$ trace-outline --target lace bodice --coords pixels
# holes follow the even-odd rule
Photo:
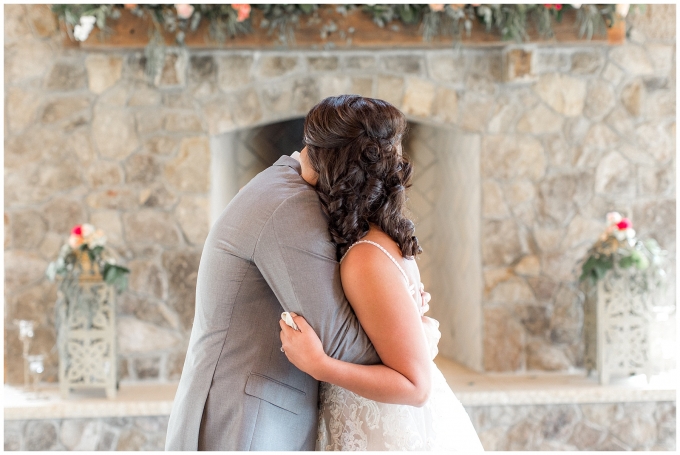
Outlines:
[[[317,436],[316,451],[375,451],[394,450],[427,451],[460,451],[465,453],[480,452],[484,450],[474,427],[464,407],[453,393],[435,364],[431,361],[432,377],[432,387],[429,401],[421,407],[382,403],[367,399],[341,387],[324,382],[320,383],[319,423]]]
[[[483,451],[481,443],[465,409],[448,386],[445,379],[432,360],[429,365],[432,370],[432,387],[429,401],[421,407],[382,403],[367,399],[339,386],[324,382],[320,382],[319,407],[319,423],[316,450],[325,451],[334,450],[353,451],[412,450],[424,450],[478,452]],[[351,245],[341,259],[341,263],[351,248],[360,243],[368,243],[377,247],[386,254],[399,269],[413,295],[416,291],[415,285],[411,284],[407,274],[399,263],[387,250],[377,243],[369,240],[360,240]]]

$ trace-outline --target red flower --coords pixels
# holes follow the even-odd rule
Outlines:
[[[81,225],[77,225],[73,227],[71,233],[73,235],[81,236],[82,234],[82,227]]]
[[[628,218],[624,218],[617,224],[617,228],[620,230],[624,230],[630,227],[631,227],[632,224]]]
[[[562,4],[555,4],[555,9],[558,11],[562,9]]]

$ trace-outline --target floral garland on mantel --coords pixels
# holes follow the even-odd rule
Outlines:
[[[294,30],[302,17],[306,17],[309,23],[319,22],[318,8],[335,8],[337,12],[344,15],[358,8],[370,15],[377,26],[398,30],[396,22],[404,24],[419,24],[419,31],[426,42],[437,36],[451,36],[456,46],[460,46],[463,30],[469,38],[474,21],[484,24],[487,33],[499,33],[502,40],[520,42],[529,41],[528,29],[529,21],[533,22],[542,38],[549,39],[554,36],[552,24],[561,21],[563,10],[576,9],[579,38],[591,39],[595,33],[606,37],[606,29],[612,26],[618,18],[624,19],[636,10],[644,12],[645,5],[613,4],[583,5],[579,4],[383,4],[359,5],[267,4],[226,4],[141,4],[107,5],[55,4],[52,9],[64,23],[71,40],[85,41],[96,25],[105,37],[111,30],[107,25],[107,19],[119,19],[122,9],[127,9],[137,16],[151,18],[154,29],[145,52],[147,57],[147,73],[152,78],[160,71],[165,53],[161,31],[174,32],[177,45],[183,45],[187,33],[195,32],[204,19],[208,21],[210,38],[218,42],[240,35],[252,33],[252,8],[262,10],[264,16],[258,27],[268,29],[268,34],[277,31],[279,40],[284,44],[294,41]],[[329,26],[323,26],[320,31],[322,39],[327,36]]]

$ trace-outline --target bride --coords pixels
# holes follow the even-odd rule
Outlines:
[[[414,225],[404,214],[406,197],[404,192],[409,185],[413,167],[402,153],[401,141],[407,126],[405,115],[386,101],[352,95],[325,98],[308,113],[304,126],[304,147],[299,156],[303,179],[315,187],[328,220],[331,238],[337,249],[342,285],[346,296],[382,361],[379,365],[358,365],[336,360],[325,354],[318,336],[302,316],[291,314],[298,331],[280,320],[282,349],[289,360],[297,367],[320,381],[318,438],[316,450],[440,450],[483,451],[481,443],[463,406],[453,393],[433,361],[439,336],[437,321],[421,315],[420,309],[427,306],[428,295],[415,285],[421,281],[415,258],[422,250],[414,233]]]

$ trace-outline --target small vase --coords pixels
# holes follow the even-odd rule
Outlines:
[[[77,262],[80,265],[81,271],[79,278],[79,282],[90,282],[103,281],[99,267],[97,263],[92,261],[87,251],[77,250],[75,254],[76,254]]]

